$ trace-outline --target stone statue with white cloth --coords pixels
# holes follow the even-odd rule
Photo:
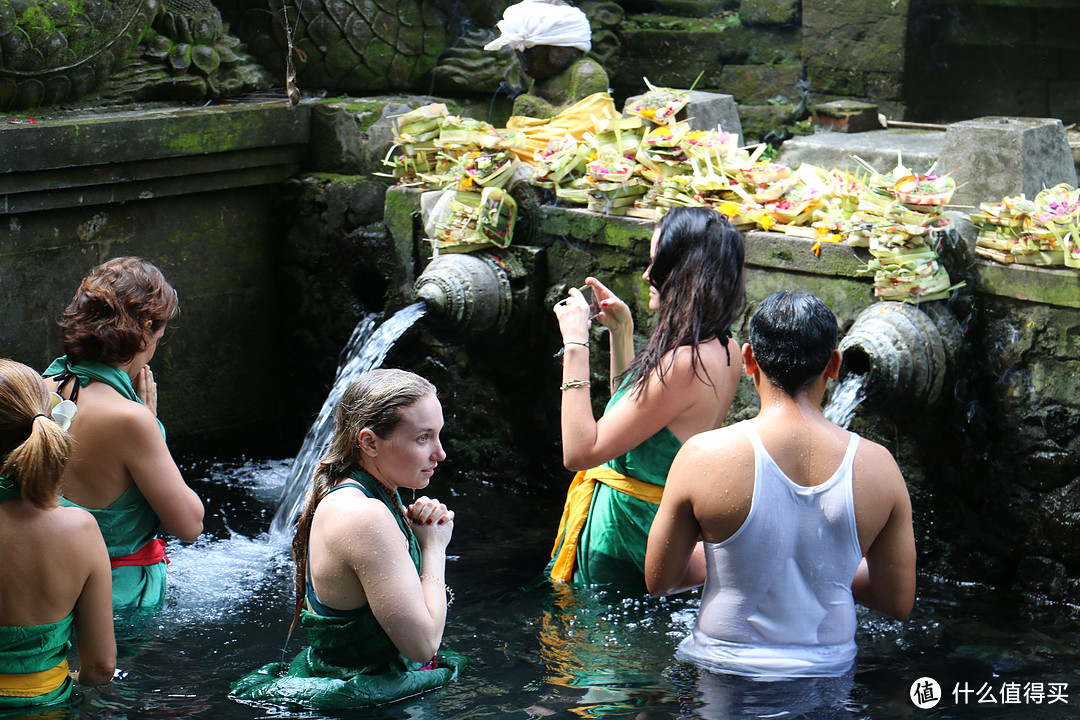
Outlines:
[[[507,8],[497,26],[502,35],[485,46],[485,50],[494,51],[509,45],[516,53],[525,73],[533,79],[531,89],[514,99],[513,115],[548,119],[588,95],[608,92],[609,79],[602,65],[586,55],[591,48],[591,26],[584,12],[560,0],[525,0]]]

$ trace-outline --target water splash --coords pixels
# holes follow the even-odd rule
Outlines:
[[[346,388],[364,373],[379,367],[395,342],[426,313],[425,302],[417,302],[399,311],[376,329],[373,317],[365,317],[357,325],[342,354],[343,358],[331,389],[316,419],[308,431],[285,485],[269,530],[271,541],[284,541],[290,537],[292,525],[301,508],[304,495],[313,472],[333,432],[333,412]]]
[[[850,424],[858,407],[866,397],[868,380],[869,376],[865,374],[851,374],[846,376],[834,390],[823,411],[824,416],[829,420],[846,429]]]

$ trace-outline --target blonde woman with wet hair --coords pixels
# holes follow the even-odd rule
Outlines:
[[[452,591],[445,584],[446,549],[453,531],[454,513],[439,501],[422,496],[405,507],[398,491],[426,489],[438,464],[446,457],[440,438],[444,416],[433,385],[413,373],[399,370],[376,370],[365,374],[346,390],[336,410],[334,435],[327,451],[316,470],[300,516],[294,541],[296,604],[294,620],[304,627],[312,645],[295,658],[283,678],[281,663],[267,665],[233,684],[232,696],[238,699],[290,703],[318,709],[374,706],[433,689],[455,678],[466,661],[459,654],[439,650]]]
[[[109,683],[114,673],[116,656],[111,598],[111,575],[106,547],[93,517],[84,510],[58,506],[58,489],[72,441],[51,417],[52,404],[44,380],[29,367],[7,359],[0,359],[0,709],[61,703],[71,696],[73,681],[89,685]],[[69,674],[67,658],[73,626],[78,642],[80,669]]]

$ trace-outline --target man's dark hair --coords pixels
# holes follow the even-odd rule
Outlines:
[[[766,376],[792,398],[806,387],[824,371],[832,352],[837,347],[838,329],[835,315],[819,298],[801,291],[780,291],[769,296],[758,305],[749,322],[749,341],[758,365]]]

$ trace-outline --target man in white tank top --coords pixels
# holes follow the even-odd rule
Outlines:
[[[820,410],[828,378],[837,378],[841,363],[835,316],[816,296],[788,290],[770,296],[759,305],[749,323],[749,342],[743,346],[744,366],[761,398],[761,410],[754,419],[695,436],[683,446],[671,467],[663,498],[649,535],[645,571],[649,591],[658,597],[704,584],[699,616],[692,634],[679,645],[677,657],[713,671],[758,676],[833,676],[847,672],[855,662],[856,601],[901,620],[913,609],[915,589],[915,549],[910,501],[903,478],[889,451],[826,420]],[[705,568],[691,566],[692,550],[701,539],[705,545]]]

